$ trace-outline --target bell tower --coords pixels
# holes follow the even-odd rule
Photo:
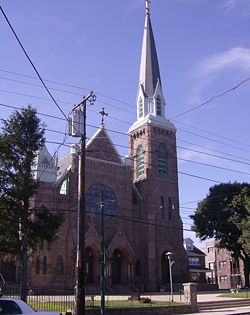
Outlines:
[[[165,103],[156,48],[154,38],[151,22],[149,1],[146,0],[146,12],[141,56],[140,73],[136,103],[137,113],[137,119],[129,129],[128,133],[129,137],[129,156],[131,160],[131,171],[133,181],[142,197],[141,210],[141,217],[148,223],[141,234],[141,243],[145,244],[146,252],[140,254],[146,259],[143,263],[146,269],[145,272],[151,287],[146,288],[149,290],[159,289],[159,287],[168,285],[166,275],[165,253],[169,252],[173,252],[175,262],[173,270],[173,282],[180,282],[184,280],[183,275],[187,274],[187,264],[186,253],[183,246],[183,227],[179,211],[178,173],[177,166],[176,137],[176,129],[173,123],[165,117]]]

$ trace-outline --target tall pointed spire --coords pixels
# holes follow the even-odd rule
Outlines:
[[[154,95],[157,83],[161,81],[160,77],[160,73],[157,55],[155,44],[152,27],[150,17],[150,4],[149,0],[146,0],[146,13],[144,31],[142,49],[141,57],[140,76],[140,84],[143,86],[145,95],[148,97],[152,97]]]
[[[141,56],[140,71],[139,83],[137,97],[137,121],[130,127],[129,132],[130,132],[148,123],[162,126],[171,130],[175,130],[174,124],[165,118],[165,102],[162,88],[160,72],[156,48],[150,17],[150,0],[145,0],[146,8],[146,12],[144,28],[142,48]]]

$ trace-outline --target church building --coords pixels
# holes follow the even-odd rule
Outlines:
[[[137,119],[128,130],[128,155],[122,160],[103,123],[88,142],[86,146],[85,200],[86,204],[85,235],[85,263],[87,292],[98,291],[100,281],[101,227],[101,202],[103,197],[104,218],[105,254],[106,268],[105,272],[107,293],[121,292],[125,290],[156,291],[169,287],[170,283],[169,261],[166,253],[173,253],[172,275],[174,284],[188,281],[188,266],[186,252],[183,245],[183,227],[179,207],[176,141],[176,128],[165,116],[165,103],[155,43],[151,24],[149,2],[146,0],[146,11],[141,58],[139,82],[135,110],[137,110]],[[39,285],[54,287],[73,287],[75,282],[75,272],[77,245],[79,149],[77,145],[73,145],[69,154],[58,162],[52,158],[46,149],[40,150],[34,172],[41,181],[33,201],[36,207],[44,206],[51,211],[59,211],[64,213],[65,220],[59,231],[59,238],[51,246],[50,250],[42,250],[33,257],[30,270],[30,284],[34,286]]]

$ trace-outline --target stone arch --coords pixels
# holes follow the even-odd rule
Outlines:
[[[120,249],[116,249],[113,253],[112,257],[111,272],[111,276],[112,284],[121,284],[122,282],[122,273],[124,272],[123,268],[124,262],[124,256],[121,250]]]
[[[58,255],[56,261],[56,275],[58,276],[62,276],[64,273],[63,259],[61,255]]]
[[[170,274],[168,258],[166,256],[167,250],[166,250],[162,253],[161,258],[161,276],[162,274],[161,280],[163,285],[165,286],[169,284],[170,282]]]

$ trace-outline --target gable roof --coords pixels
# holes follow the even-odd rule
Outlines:
[[[117,150],[103,125],[100,126],[100,127],[88,142],[86,146],[86,156],[107,161],[119,163],[123,163],[123,162]]]

